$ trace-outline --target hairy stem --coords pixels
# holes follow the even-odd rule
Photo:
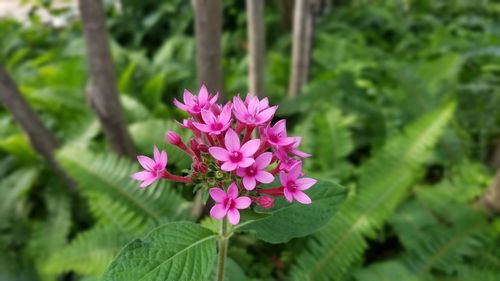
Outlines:
[[[227,255],[227,250],[229,237],[227,234],[227,223],[226,219],[221,220],[221,225],[219,233],[219,244],[218,259],[216,273],[216,281],[223,281],[224,279],[224,275],[225,263]]]

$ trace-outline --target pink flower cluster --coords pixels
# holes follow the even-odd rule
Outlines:
[[[191,115],[179,125],[191,131],[193,136],[186,145],[177,133],[170,131],[165,136],[169,143],[178,147],[190,155],[193,161],[189,176],[177,176],[166,171],[167,161],[167,153],[154,147],[154,159],[144,156],[138,156],[138,160],[144,170],[133,174],[131,178],[142,181],[140,187],[144,188],[161,178],[186,183],[203,184],[210,183],[209,195],[216,202],[210,213],[213,218],[220,219],[226,217],[231,224],[238,224],[240,220],[239,210],[249,208],[252,202],[263,208],[271,208],[274,203],[273,197],[284,197],[289,202],[295,200],[303,204],[311,204],[311,199],[304,191],[316,183],[315,179],[303,177],[302,159],[311,155],[298,150],[301,141],[301,137],[291,137],[287,135],[286,120],[281,120],[272,125],[271,121],[278,107],[269,105],[267,98],[261,99],[248,95],[244,100],[236,95],[232,101],[222,105],[216,103],[218,95],[210,95],[205,86],[202,86],[197,97],[185,89],[182,102],[175,99],[174,104],[180,109]],[[263,184],[272,184],[278,175],[280,183],[277,187],[263,188]],[[227,185],[227,193],[223,187]]]

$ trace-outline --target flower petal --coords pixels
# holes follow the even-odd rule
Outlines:
[[[168,156],[166,151],[164,150],[162,150],[160,156],[160,161],[161,167],[166,168],[168,161]]]
[[[144,181],[140,184],[140,188],[144,188],[150,185],[155,182],[158,178],[157,177],[154,177],[150,178]]]
[[[240,167],[241,167],[245,168],[251,166],[255,162],[253,158],[246,157],[248,158],[244,158],[238,163],[236,164]]]
[[[203,84],[200,89],[198,95],[198,100],[200,104],[204,104],[208,102],[208,91],[205,85]]]
[[[233,99],[233,110],[235,113],[235,114],[237,113],[243,116],[248,112],[247,109],[240,96],[235,96]]]
[[[223,108],[219,116],[218,117],[219,122],[223,123],[227,123],[230,121],[232,108],[232,103],[230,102],[228,102]]]
[[[201,111],[201,115],[203,120],[205,124],[212,124],[216,122],[216,118],[214,114],[209,110],[202,109]]]
[[[288,176],[289,181],[290,180],[294,180],[298,178],[300,176],[302,167],[302,163],[301,161],[297,161],[297,163],[293,164],[290,168]]]
[[[284,195],[286,200],[290,203],[293,201],[293,197],[292,195],[287,188],[285,188],[283,189]]]
[[[176,99],[174,99],[173,102],[175,106],[182,110],[186,112],[188,111],[188,107],[184,104],[180,102]]]
[[[243,196],[235,199],[235,207],[238,209],[244,209],[248,208],[251,204],[251,202],[252,202],[250,198],[245,196]]]
[[[312,202],[312,201],[309,196],[307,196],[304,192],[296,190],[293,194],[294,199],[303,204],[311,204]]]
[[[142,181],[146,180],[150,178],[154,178],[154,174],[148,171],[140,171],[142,172],[137,172],[131,175],[131,176],[134,180],[138,180]]]
[[[228,161],[229,159],[229,154],[227,150],[220,147],[210,147],[209,149],[209,153],[216,159],[220,161]]]
[[[146,156],[141,155],[136,157],[142,167],[147,170],[149,171],[153,170],[156,164],[154,160]]]
[[[245,189],[249,190],[249,191],[254,189],[256,185],[256,182],[255,177],[244,176],[242,181],[245,188]]]
[[[238,151],[240,150],[240,142],[239,138],[237,134],[233,129],[229,128],[226,133],[225,138],[225,145],[227,149],[229,152]]]
[[[238,196],[238,188],[237,186],[234,182],[229,185],[227,193],[227,196],[232,199],[236,199]]]
[[[274,115],[277,109],[277,106],[273,106],[273,107],[268,108],[259,113],[258,117],[260,118],[260,123],[264,123],[270,120]]]
[[[196,104],[194,95],[186,89],[185,89],[183,93],[183,98],[184,102],[188,108],[192,107]]]
[[[238,210],[239,209],[234,208],[229,210],[228,209],[227,215],[228,221],[233,225],[235,225],[239,223],[240,219],[240,214]]]
[[[211,208],[210,212],[210,216],[213,218],[217,219],[221,219],[225,216],[227,212],[225,207],[221,204],[216,204]]]
[[[262,183],[272,183],[274,180],[274,176],[270,173],[266,171],[259,171],[255,176],[256,180]]]
[[[210,127],[208,125],[196,122],[191,123],[199,130],[206,133],[210,133],[211,131]]]
[[[236,171],[237,176],[242,177],[244,177],[246,174],[246,168],[238,168]]]
[[[260,139],[254,139],[249,141],[248,141],[241,147],[240,152],[246,157],[252,156],[258,150],[260,146]]]
[[[301,190],[305,190],[309,189],[312,185],[316,184],[317,180],[310,178],[300,178],[302,179],[298,179],[295,181],[297,185],[297,189]]]
[[[279,121],[270,129],[270,130],[272,134],[284,133],[283,136],[286,136],[286,121],[287,120],[283,119]]]
[[[221,169],[224,171],[229,172],[235,170],[238,166],[237,164],[229,161],[226,162],[225,162],[221,165]]]
[[[272,153],[270,152],[265,152],[258,156],[255,160],[256,168],[260,170],[265,169],[271,163],[272,157]]]
[[[155,163],[160,163],[160,152],[155,144],[153,150],[154,159]]]
[[[210,188],[209,191],[209,193],[211,197],[215,202],[220,203],[224,201],[227,197],[225,191],[220,188]]]
[[[283,171],[280,171],[279,175],[281,184],[284,186],[286,186],[288,182],[288,178],[287,174]]]

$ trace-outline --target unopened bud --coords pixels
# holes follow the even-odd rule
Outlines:
[[[273,198],[268,196],[261,196],[256,199],[256,204],[265,209],[271,208],[273,206],[274,202]]]
[[[199,143],[198,148],[201,152],[208,153],[208,146],[204,144],[200,144]]]
[[[207,165],[205,163],[201,162],[195,162],[193,165],[193,169],[197,172],[202,173],[206,173],[208,170]]]
[[[177,133],[172,131],[168,131],[165,136],[167,140],[170,144],[178,146],[178,145],[182,143],[182,139],[180,137]]]

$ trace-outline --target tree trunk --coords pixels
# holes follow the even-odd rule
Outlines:
[[[300,93],[303,87],[307,83],[309,76],[309,70],[311,58],[312,45],[313,31],[314,15],[311,3],[311,0],[295,0],[293,24],[292,55],[291,73],[289,83],[289,89],[288,93],[289,97],[295,97]]]
[[[294,4],[294,0],[280,0],[279,3],[281,22],[281,23],[283,27],[286,31],[291,31],[292,29],[293,15]]]
[[[479,205],[480,205],[486,209],[491,213],[495,214],[499,214],[500,212],[500,168],[496,171],[496,175],[491,184],[484,194],[483,194],[479,200]]]
[[[195,16],[195,25],[197,57],[197,80],[200,87],[203,83],[211,93],[218,92],[222,94],[223,81],[222,77],[221,58],[221,43],[222,21],[222,0],[194,0],[193,5]]]
[[[108,40],[108,36],[106,28],[103,8],[103,4],[101,0],[79,0],[79,6],[83,27],[86,44],[87,56],[90,72],[90,99],[92,106],[98,117],[102,126],[104,134],[112,150],[121,155],[133,157],[135,155],[135,151],[132,140],[129,134],[123,112],[120,104],[118,90],[117,92],[116,81]]]
[[[249,55],[249,86],[250,94],[258,96],[264,96],[264,64],[265,42],[265,34],[263,18],[264,0],[246,0],[247,24],[248,43]]]
[[[28,137],[31,144],[34,148],[47,162],[51,168],[61,179],[65,184],[71,188],[76,189],[76,185],[62,169],[54,158],[54,151],[58,148],[59,144],[53,134],[44,126],[35,113],[27,103],[24,98],[19,92],[15,83],[4,70],[2,66],[0,66],[0,101],[13,116],[16,121],[21,127]]]

